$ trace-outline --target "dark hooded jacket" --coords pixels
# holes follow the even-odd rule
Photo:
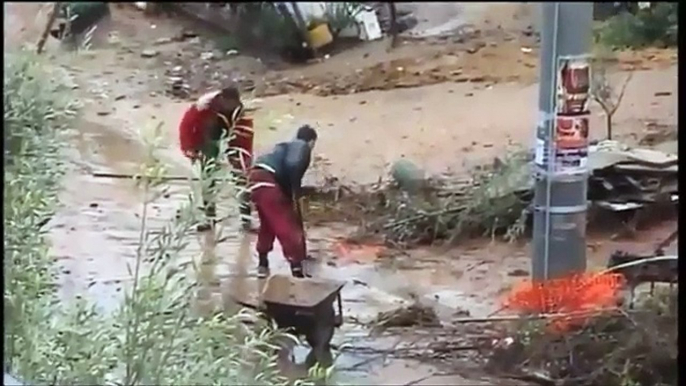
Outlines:
[[[307,142],[298,139],[288,142],[283,142],[276,145],[271,152],[262,155],[256,159],[255,166],[259,167],[263,165],[265,169],[274,171],[276,182],[283,190],[286,195],[291,196],[300,197],[302,179],[310,164],[311,158],[311,149]]]

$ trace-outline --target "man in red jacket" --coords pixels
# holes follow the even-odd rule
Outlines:
[[[250,211],[249,196],[246,190],[246,175],[252,161],[253,133],[253,123],[251,118],[244,116],[244,110],[239,91],[234,87],[229,87],[219,91],[210,92],[202,96],[186,110],[179,126],[180,144],[182,152],[193,162],[200,161],[203,172],[203,178],[207,174],[211,175],[216,170],[220,149],[220,140],[228,133],[228,159],[233,168],[232,173],[239,190],[239,197],[241,219],[244,228],[250,228]],[[204,209],[210,224],[203,224],[197,228],[201,231],[209,229],[216,219],[216,209],[212,191],[215,185],[215,180],[210,180],[208,189],[203,190]]]

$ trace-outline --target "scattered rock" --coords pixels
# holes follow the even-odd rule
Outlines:
[[[100,205],[96,202],[93,202],[89,204],[89,207],[92,208],[96,208]]]
[[[529,276],[529,272],[523,269],[515,269],[509,272],[508,271],[508,276],[515,277],[524,277]]]
[[[160,45],[167,44],[172,42],[172,39],[167,37],[157,39],[154,43],[156,45]]]
[[[155,57],[159,55],[159,52],[155,50],[150,49],[146,49],[141,52],[141,57],[146,58],[151,58]]]
[[[108,111],[98,111],[96,114],[99,116],[106,116],[110,114],[112,112]]]
[[[186,39],[197,38],[198,36],[199,35],[195,32],[190,30],[183,30],[181,34],[181,38]]]
[[[654,96],[659,97],[665,96],[669,96],[673,94],[672,93],[668,91],[661,91],[663,92],[658,92],[654,93]]]
[[[464,95],[467,97],[472,97],[474,94],[471,92],[467,93]]]
[[[119,95],[115,97],[114,100],[117,101],[122,100],[126,98],[126,95]]]
[[[482,47],[476,46],[472,46],[466,50],[467,53],[472,54],[473,54],[479,51]]]

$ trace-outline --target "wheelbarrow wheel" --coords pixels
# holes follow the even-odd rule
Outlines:
[[[329,312],[325,315],[320,316],[317,320],[311,332],[306,335],[306,342],[310,345],[311,349],[306,358],[305,362],[308,367],[312,367],[315,363],[319,363],[322,367],[328,367],[332,365],[333,361],[333,357],[331,351],[330,343],[333,337],[335,327],[334,322],[334,310],[332,306]]]

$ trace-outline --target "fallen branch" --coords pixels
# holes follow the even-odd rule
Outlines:
[[[141,176],[137,175],[120,173],[100,172],[92,172],[91,174],[93,177],[100,178],[126,179],[131,179],[148,178],[152,179],[153,177],[150,176]],[[163,180],[164,181],[189,181],[187,180],[196,181],[200,181],[200,179],[196,177],[172,176],[164,176],[160,177],[155,177],[154,178]]]

